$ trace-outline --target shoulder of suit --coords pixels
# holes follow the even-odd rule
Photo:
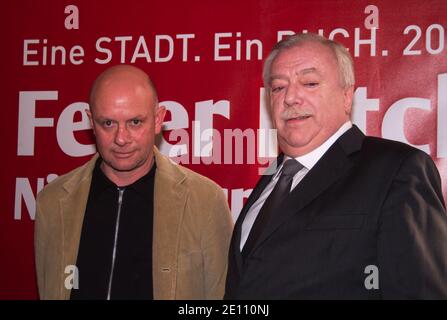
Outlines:
[[[176,164],[179,169],[180,170],[184,173],[188,181],[193,184],[197,183],[204,186],[212,188],[220,188],[220,186],[215,182],[209,178],[181,165]]]
[[[182,176],[184,177],[184,183],[197,187],[204,186],[199,189],[212,190],[222,189],[217,183],[210,179],[192,170],[174,162],[168,157],[162,154],[157,150],[156,153],[157,164],[157,168],[169,173],[173,173],[179,177]]]
[[[199,184],[199,185],[214,189],[216,188],[220,188],[220,186],[215,182],[209,178],[194,171],[188,168],[176,163],[169,159],[172,165],[184,175],[186,179],[186,183],[189,184]]]
[[[69,172],[58,177],[54,180],[46,185],[38,194],[38,198],[53,197],[62,191],[65,184],[70,181],[75,183],[81,180],[87,176],[92,174],[92,162],[96,161],[97,157],[93,157],[93,158],[84,164],[70,171]]]
[[[427,153],[405,143],[387,139],[375,137],[367,136],[364,141],[362,148],[363,151],[367,153],[367,157],[374,159],[385,158],[389,160],[393,159],[399,162],[403,161],[410,158],[419,159],[426,161],[432,162],[431,157]]]

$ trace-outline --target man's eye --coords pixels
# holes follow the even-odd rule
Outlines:
[[[131,122],[131,124],[135,126],[141,124],[141,120],[137,119],[133,119]]]
[[[314,87],[318,86],[319,83],[317,82],[306,82],[304,85],[307,87]]]
[[[272,87],[272,89],[271,89],[273,93],[276,93],[282,90],[284,87],[280,86],[274,86],[276,87]]]
[[[112,125],[112,121],[110,120],[107,120],[103,121],[103,126],[106,127],[111,127]]]

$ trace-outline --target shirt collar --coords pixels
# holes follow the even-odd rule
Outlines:
[[[153,191],[153,188],[148,187],[152,184],[154,184],[155,178],[156,166],[155,159],[154,159],[152,167],[148,173],[130,185],[129,185],[124,188],[129,189],[131,189],[135,191],[141,195],[145,197],[149,197],[153,195],[149,193]]]
[[[330,137],[322,144],[318,147],[310,152],[304,155],[296,157],[295,159],[304,166],[307,170],[311,170],[314,165],[319,161],[324,154],[337,140],[341,136],[352,127],[352,121],[347,121]],[[283,163],[287,160],[292,158],[286,155],[285,154],[283,162],[275,175],[275,178],[281,172]]]
[[[114,183],[105,175],[100,166],[103,160],[100,156],[95,164],[94,171],[93,169],[91,188],[90,192],[92,197],[96,198],[104,192],[106,191],[119,189],[119,187]],[[149,196],[148,192],[149,193],[152,189],[147,186],[154,181],[156,168],[156,164],[154,159],[153,165],[149,172],[145,175],[130,185],[121,188],[131,189],[144,196]]]
[[[92,175],[92,180],[90,190],[90,194],[93,198],[97,198],[98,197],[103,193],[110,190],[116,190],[117,186],[110,180],[107,178],[100,167],[102,162],[102,158],[100,157],[96,160],[95,166]]]

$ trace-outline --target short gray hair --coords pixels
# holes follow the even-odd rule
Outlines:
[[[352,57],[344,46],[337,42],[326,38],[317,34],[309,33],[304,34],[297,34],[286,38],[277,43],[273,48],[269,55],[264,62],[263,73],[264,86],[269,89],[270,85],[270,79],[271,65],[278,54],[282,51],[295,47],[301,46],[306,43],[314,42],[319,43],[331,49],[335,56],[338,64],[340,85],[346,89],[355,85],[354,67]]]

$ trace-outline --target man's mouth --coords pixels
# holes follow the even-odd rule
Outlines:
[[[119,158],[126,158],[132,155],[133,153],[133,151],[124,152],[122,151],[114,151],[115,156]]]
[[[286,119],[286,121],[290,121],[294,120],[299,121],[303,121],[311,117],[312,116],[307,114],[305,115],[300,115]]]
[[[312,113],[302,110],[302,111],[287,109],[289,110],[284,111],[280,116],[282,120],[286,122],[293,121],[304,121],[311,117],[312,117]]]

